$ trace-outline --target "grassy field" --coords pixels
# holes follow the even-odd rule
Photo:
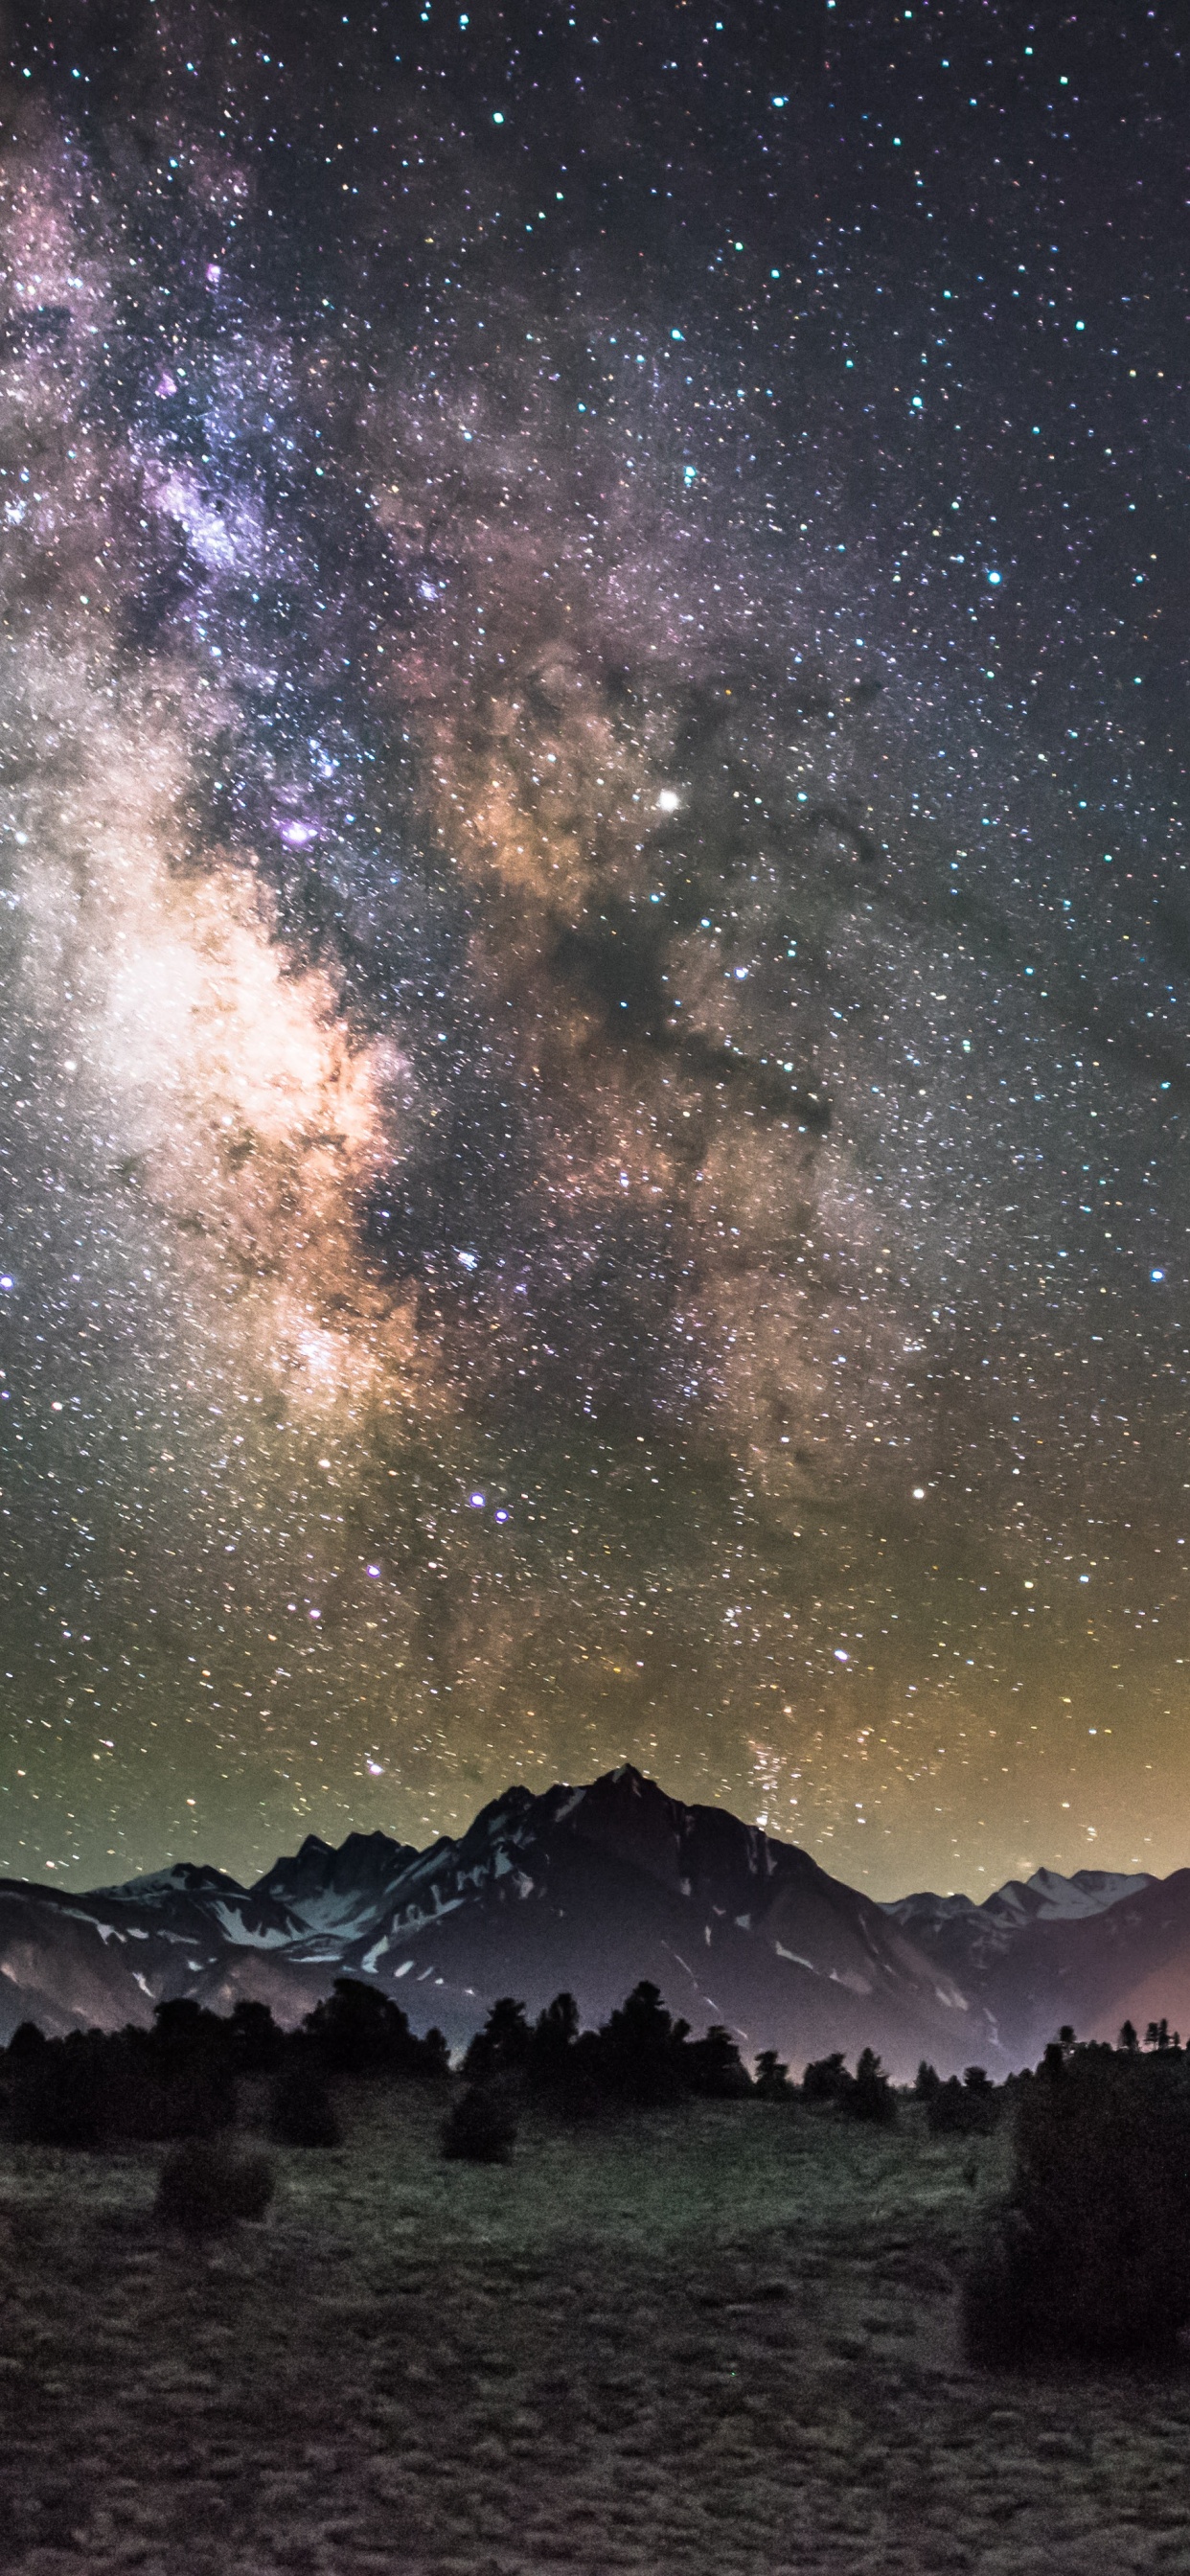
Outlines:
[[[437,2154],[438,2107],[416,2085],[384,2100],[354,2095],[343,2150],[278,2155],[279,2193],[268,2220],[201,2251],[163,2234],[152,2217],[157,2155],[80,2156],[0,2147],[0,2568],[67,2576],[136,2568],[146,2576],[509,2576],[657,2569],[692,2576],[877,2576],[918,2569],[1016,2576],[1124,2576],[1129,2569],[1190,2570],[1190,2365],[1167,2375],[986,2376],[967,2369],[956,2334],[955,2281],[1001,2149],[927,2140],[909,2114],[892,2136],[775,2105],[705,2105],[572,2135],[527,2119],[512,2164],[491,2169],[444,2164]]]

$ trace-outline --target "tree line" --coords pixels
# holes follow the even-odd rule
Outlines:
[[[343,1977],[292,2033],[280,2029],[266,2003],[242,2001],[225,2017],[186,1997],[158,2003],[149,2029],[130,2026],[112,2035],[93,2030],[48,2040],[31,2021],[19,2027],[3,2056],[0,2083],[10,2134],[23,2141],[93,2149],[117,2139],[161,2142],[214,2135],[233,2124],[241,2078],[267,2079],[269,2128],[279,2143],[330,2146],[339,2136],[335,2091],[342,2078],[445,2083],[452,2073],[448,2042],[436,2028],[419,2037],[398,2003],[358,1979]],[[651,2109],[701,2099],[802,2102],[882,2125],[896,2120],[897,2095],[874,2050],[864,2049],[853,2073],[840,2052],[807,2067],[799,2088],[775,2050],[762,2051],[750,2072],[730,2031],[716,2024],[696,2038],[687,2022],[670,2014],[656,1985],[642,1980],[597,2029],[583,2029],[575,1997],[561,1992],[534,2019],[515,1997],[498,1998],[464,2053],[455,2090],[468,2105],[461,2134],[481,2134],[481,2104],[498,2105],[505,2128],[522,2102],[543,2102],[575,2117],[626,2108]],[[928,2106],[949,2100],[949,2089],[924,2066],[917,2085]],[[994,2092],[981,2070],[970,2070],[966,2083]]]
[[[441,2106],[440,2143],[445,2157],[499,2163],[510,2155],[523,2107],[537,2105],[575,2119],[709,2101],[800,2104],[813,2116],[890,2127],[910,2098],[931,2137],[987,2135],[1004,2119],[1009,2151],[982,2168],[1002,2176],[985,2207],[961,2295],[966,2344],[973,2359],[997,2367],[1068,2353],[1104,2360],[1171,2355],[1190,2320],[1190,2051],[1165,2021],[1149,2023],[1144,2038],[1126,2021],[1114,2048],[1061,2031],[1035,2070],[994,2085],[979,2066],[944,2080],[924,2061],[910,2094],[897,2092],[871,2048],[849,2069],[841,2051],[807,2065],[799,2087],[774,2051],[762,2052],[750,2073],[730,2032],[715,2024],[697,2039],[646,1980],[595,2030],[583,2030],[574,1997],[562,1993],[534,2018],[512,1997],[496,2001],[454,2075],[443,2033],[414,2034],[401,2007],[369,1985],[343,1977],[294,2032],[283,2032],[264,2003],[242,2002],[223,2017],[186,1998],[158,2004],[151,2027],[50,2039],[26,2022],[0,2055],[0,2115],[14,2141],[93,2150],[128,2140],[165,2144],[157,2207],[166,2221],[199,2233],[263,2214],[274,2187],[268,2155],[236,2153],[232,2141],[241,2084],[253,2078],[273,2141],[292,2147],[329,2149],[341,2142],[340,2099],[344,2081],[424,2085]]]

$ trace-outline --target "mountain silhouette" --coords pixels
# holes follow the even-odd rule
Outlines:
[[[717,1807],[684,1805],[627,1764],[586,1786],[555,1785],[539,1795],[516,1785],[482,1810],[462,1837],[443,1837],[421,1852],[377,1832],[331,1846],[312,1835],[247,1889],[218,1869],[185,1863],[91,1894],[0,1881],[0,2041],[28,2018],[49,2032],[149,2022],[158,2001],[184,1994],[225,2013],[246,1996],[264,2001],[291,2026],[345,1973],[399,1999],[416,2030],[438,2024],[457,2047],[473,2033],[498,1995],[515,1994],[535,2013],[563,1987],[576,1995],[584,2023],[596,2024],[644,1977],[697,2029],[725,2022],[747,2056],[772,2047],[796,2069],[827,2052],[873,2046],[900,2081],[926,2056],[944,2075],[978,2062],[997,2076],[1034,2061],[1060,2024],[1113,2039],[1121,2021],[1167,2018],[1190,2030],[1190,1870],[1164,1881],[1087,1871],[1010,1883],[983,1902],[921,1893],[883,1905],[831,1877],[808,1855]]]

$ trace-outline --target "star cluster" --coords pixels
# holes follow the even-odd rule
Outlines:
[[[1,201],[0,1356],[0,1867],[93,1883],[185,1853],[250,1871],[304,1830],[450,1831],[513,1778],[585,1777],[626,1756],[686,1797],[725,1801],[882,1895],[925,1881],[980,1889],[1037,1864],[1176,1867],[1185,1755],[1189,896],[1184,849],[1184,271],[1175,264],[1186,68],[1173,11],[1060,20],[1015,8],[708,5],[167,9],[68,4],[14,22]]]

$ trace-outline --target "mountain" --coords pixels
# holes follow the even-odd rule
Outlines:
[[[297,1856],[279,1859],[255,1885],[252,1895],[275,1900],[311,1931],[332,1933],[344,1939],[365,1931],[395,1891],[404,1871],[420,1857],[415,1847],[396,1843],[379,1831],[367,1836],[353,1833],[336,1849],[312,1834],[303,1841]]]
[[[344,1963],[352,1972],[376,1975],[412,2005],[422,1989],[443,2027],[471,2027],[496,1994],[513,1992],[535,2011],[562,1987],[574,1991],[586,2022],[600,2020],[641,1977],[650,1977],[696,2029],[725,2020],[751,2049],[779,2045],[801,2060],[839,2046],[852,2052],[874,2037],[890,2061],[916,2064],[924,2049],[954,2057],[953,2024],[968,2017],[965,2000],[872,1901],[831,1879],[804,1852],[779,1844],[718,1808],[684,1807],[627,1766],[584,1788],[556,1787],[537,1797],[518,1787],[482,1812],[459,1842],[441,1841],[409,1865],[386,1923],[349,1946]]]
[[[1027,1883],[1011,1882],[979,1906],[967,1898],[908,1897],[884,1907],[936,1967],[979,2001],[999,2048],[1016,2064],[1030,2063],[1062,2023],[1073,2025],[1080,2037],[1114,2041],[1125,2018],[1141,2031],[1164,2016],[1184,2033],[1190,2032],[1190,1871],[1182,1870],[1165,1880],[1080,1870],[1071,1880],[1040,1870]]]
[[[1141,2025],[1164,2014],[1190,2030],[1190,1870],[1165,1881],[1085,1871],[1068,1880],[1043,1870],[982,1902],[922,1893],[882,1905],[830,1877],[808,1856],[717,1808],[682,1805],[627,1765],[585,1787],[555,1786],[537,1796],[519,1785],[482,1810],[466,1833],[418,1851],[381,1834],[352,1835],[336,1850],[313,1835],[248,1888],[214,1868],[185,1864],[88,1895],[0,1881],[0,2040],[28,2017],[49,2031],[149,2021],[156,2001],[186,1993],[225,2013],[242,1997],[260,1998],[290,2025],[342,1974],[361,1977],[400,2000],[417,2030],[436,2022],[456,2046],[471,2035],[498,1994],[517,1994],[533,2011],[569,1987],[587,2024],[598,2022],[644,1976],[696,2030],[722,2020],[750,2054],[773,2046],[798,2070],[811,2057],[873,2045],[901,2081],[927,2056],[944,2074],[980,2062],[996,2076],[1034,2060],[1061,2023],[1111,2038],[1126,2014]]]
[[[886,1902],[882,1908],[949,1973],[968,1983],[1016,1947],[1021,1932],[1036,1923],[1070,1923],[1099,1915],[1158,1883],[1146,1874],[1129,1875],[1083,1870],[1068,1878],[1041,1868],[1027,1882],[1011,1881],[979,1903],[963,1895],[941,1897],[926,1892]]]
[[[990,1926],[1009,1926],[1028,1919],[1078,1919],[1098,1913],[1155,1882],[1148,1873],[1124,1874],[1082,1869],[1069,1878],[1040,1867],[1027,1882],[1011,1881],[979,1903],[961,1893],[942,1897],[926,1892],[884,1902],[883,1910],[904,1923],[971,1916]]]

